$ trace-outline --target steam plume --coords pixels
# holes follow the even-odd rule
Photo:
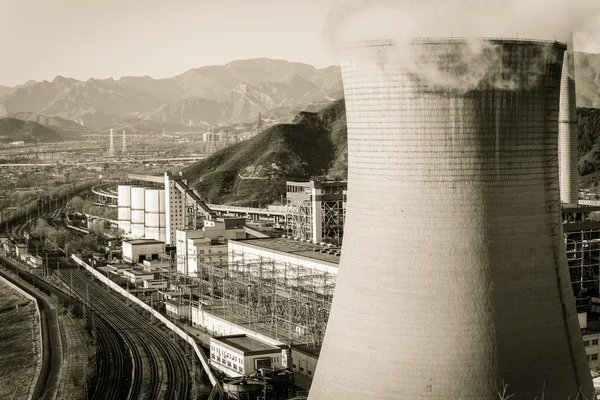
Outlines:
[[[342,60],[342,50],[349,44],[366,40],[391,39],[397,46],[405,48],[395,52],[393,56],[403,58],[394,62],[403,62],[407,69],[417,71],[431,83],[446,85],[467,90],[477,85],[490,69],[497,65],[497,60],[488,58],[495,51],[489,51],[489,45],[479,40],[472,40],[465,50],[463,62],[469,65],[469,75],[458,77],[441,76],[439,71],[419,71],[418,61],[412,59],[407,45],[409,39],[417,37],[460,37],[475,38],[479,37],[518,38],[553,40],[565,42],[570,34],[575,31],[576,45],[578,36],[589,41],[594,30],[600,31],[600,1],[596,0],[390,0],[335,0],[329,13],[323,32],[326,41]],[[494,82],[499,88],[511,89],[513,82]],[[352,57],[361,57],[354,52]]]

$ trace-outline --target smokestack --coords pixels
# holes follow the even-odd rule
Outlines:
[[[567,50],[564,57],[561,81],[560,107],[559,110],[559,154],[560,186],[561,202],[567,204],[577,204],[579,191],[578,182],[578,134],[576,100],[575,73],[574,61],[573,38],[572,33],[567,40]]]
[[[348,132],[348,177],[347,212],[342,256],[329,322],[309,396],[309,400],[422,399],[498,400],[498,392],[514,400],[575,398],[581,392],[591,400],[593,391],[570,285],[562,231],[557,159],[559,83],[565,45],[553,42],[517,40],[482,40],[478,43],[454,39],[418,39],[407,44],[405,54],[392,42],[365,43],[353,49],[352,60],[342,65]],[[469,55],[472,48],[482,48],[481,54]],[[470,82],[468,90],[454,84]]]

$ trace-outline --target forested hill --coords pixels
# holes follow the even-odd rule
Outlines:
[[[214,202],[243,205],[263,205],[278,201],[285,192],[285,181],[297,179],[308,179],[312,176],[325,176],[335,179],[345,179],[347,175],[347,148],[346,125],[344,101],[340,99],[318,112],[300,112],[291,124],[281,124],[273,126],[251,139],[226,148],[191,166],[184,171],[184,175],[190,182],[210,202]]]

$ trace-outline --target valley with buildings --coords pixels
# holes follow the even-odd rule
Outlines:
[[[343,63],[322,67],[280,59],[250,58],[193,68],[174,74],[78,79],[63,76],[0,87],[0,398],[22,399],[397,400],[401,399],[556,400],[600,398],[600,385],[600,55],[574,50],[572,30],[559,40],[488,37],[403,37],[345,42]],[[324,37],[340,29],[350,15],[368,13],[368,3],[328,15]]]

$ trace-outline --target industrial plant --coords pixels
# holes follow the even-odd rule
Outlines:
[[[231,379],[223,381],[232,399],[243,385],[247,396],[267,389],[260,368],[289,370],[313,379],[310,399],[431,398],[496,399],[499,387],[521,400],[543,395],[560,399],[593,392],[589,369],[598,366],[598,332],[587,318],[600,309],[600,224],[589,217],[600,206],[579,204],[576,165],[577,140],[572,55],[561,42],[493,39],[415,39],[409,42],[411,65],[393,41],[366,42],[350,48],[351,60],[343,65],[349,140],[349,181],[288,181],[285,205],[255,208],[208,204],[183,176],[130,174],[128,181],[93,189],[96,203],[118,208],[118,226],[124,233],[122,259],[132,267],[110,267],[115,278],[121,277],[140,289],[181,294],[164,302],[168,314],[212,335],[210,363]],[[279,226],[279,235],[263,233],[263,226]],[[159,275],[153,265],[170,266]],[[364,385],[365,366],[373,377]]]
[[[23,270],[55,279],[48,292],[58,288],[73,297],[73,274],[86,312],[91,313],[87,279],[102,283],[139,308],[139,318],[157,319],[181,339],[187,355],[200,362],[212,385],[211,399],[452,399],[475,400],[592,399],[595,394],[589,370],[600,369],[600,223],[594,213],[600,212],[600,200],[582,199],[578,183],[578,134],[572,42],[492,38],[413,38],[404,43],[392,40],[366,41],[347,46],[348,60],[342,66],[348,139],[348,180],[317,176],[281,181],[281,202],[260,208],[213,204],[194,186],[195,180],[180,170],[129,173],[125,179],[99,179],[77,192],[89,211],[75,212],[72,199],[38,214],[45,218],[37,230],[26,215],[0,242],[3,252]],[[135,134],[121,133],[122,151],[115,150],[115,134],[109,129],[107,159],[114,164],[136,153]],[[228,141],[226,131],[214,133],[212,128],[201,136],[210,145]],[[119,339],[99,346],[107,358],[117,359]],[[57,273],[52,275],[53,267],[37,248],[51,246]],[[69,252],[63,233],[76,235],[80,249]],[[183,158],[157,158],[145,161],[183,162]],[[263,130],[263,117],[259,113],[256,134]],[[168,369],[185,371],[185,361]],[[151,373],[161,375],[158,362]],[[141,355],[130,364],[142,365]]]

